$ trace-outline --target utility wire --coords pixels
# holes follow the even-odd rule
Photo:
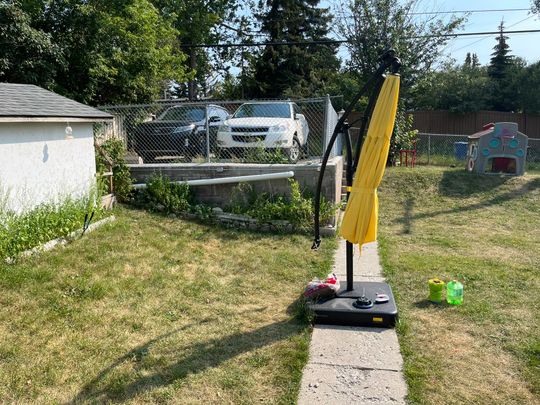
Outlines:
[[[422,12],[415,12],[407,13],[410,15],[428,15],[451,14],[459,14],[463,13],[465,14],[480,13],[503,12],[530,11],[530,8],[511,8],[507,9],[487,9],[465,10],[452,10],[444,11]],[[340,18],[341,17],[350,18],[354,17],[351,14],[343,12],[339,13],[336,14],[341,14]]]
[[[412,15],[432,15],[443,14],[466,13],[475,13],[498,12],[503,12],[526,11],[530,11],[530,8],[512,8],[508,9],[488,9],[466,10],[455,10],[445,11],[423,12],[415,12],[409,13]]]
[[[456,52],[485,40],[490,38],[488,38],[484,37],[480,39],[472,42],[472,43],[467,44],[457,49],[452,49],[452,52]],[[515,26],[535,16],[533,15],[531,15],[521,20],[508,26],[507,28],[510,28]],[[505,33],[504,30],[503,33]]]
[[[346,43],[353,43],[353,40],[334,40],[328,39],[326,40],[300,41],[263,42],[255,43],[226,43],[204,44],[181,44],[180,47],[185,48],[215,48],[238,47],[280,46],[300,46],[323,45],[338,45]],[[421,35],[408,37],[410,39],[433,38],[451,38],[472,36],[495,35],[500,34],[500,31],[487,31],[483,32],[467,32],[448,34]],[[503,34],[515,34],[536,33],[540,32],[540,29],[535,29],[531,30],[522,30],[504,31]]]

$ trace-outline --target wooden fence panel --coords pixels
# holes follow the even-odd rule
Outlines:
[[[422,133],[443,134],[470,135],[481,130],[483,125],[492,122],[516,122],[520,131],[533,138],[540,138],[540,116],[536,115],[519,113],[491,111],[481,111],[469,113],[455,113],[447,111],[413,111],[409,113],[414,116],[414,128]]]

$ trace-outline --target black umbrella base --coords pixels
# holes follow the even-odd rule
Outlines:
[[[326,324],[356,326],[387,327],[386,328],[394,327],[398,316],[397,307],[395,303],[391,288],[388,284],[380,282],[353,282],[353,291],[346,291],[345,287],[340,290],[336,297],[310,304],[309,307],[314,313],[314,321],[318,324]]]

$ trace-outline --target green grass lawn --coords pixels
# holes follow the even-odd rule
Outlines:
[[[310,239],[304,236],[259,234],[213,228],[205,225],[120,208],[116,214],[118,219],[68,246],[12,265],[0,264],[0,403],[92,403],[115,402],[144,403],[250,403],[295,403],[302,369],[307,359],[310,333],[308,325],[294,318],[294,304],[308,280],[329,272],[334,244],[329,239],[318,253],[310,251]]]
[[[380,246],[385,273],[396,294],[401,320],[398,329],[411,402],[425,404],[540,404],[540,255],[540,174],[531,174],[521,177],[480,176],[468,174],[462,169],[417,167],[413,169],[397,168],[388,170],[380,190]],[[434,277],[460,280],[465,286],[464,304],[458,307],[432,304],[426,301],[428,291],[427,280]]]

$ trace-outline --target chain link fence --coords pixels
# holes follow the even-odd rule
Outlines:
[[[118,137],[124,141],[130,155],[141,163],[218,162],[228,161],[242,163],[295,163],[301,160],[321,157],[338,115],[332,106],[332,97],[292,100],[222,101],[196,102],[163,101],[145,105],[104,106],[99,108],[115,116],[113,122],[97,129],[96,137],[102,139],[112,136]],[[333,100],[341,101],[340,95]]]
[[[448,166],[452,165],[459,166],[464,166],[466,161],[467,153],[468,135],[439,134],[419,133],[417,138],[416,149],[417,153],[416,164],[431,165],[439,165]],[[527,170],[540,170],[540,139],[534,138],[529,138],[526,160],[527,162]]]

